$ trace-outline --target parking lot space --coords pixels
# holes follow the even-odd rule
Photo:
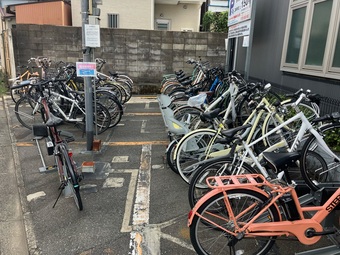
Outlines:
[[[84,211],[78,211],[72,199],[62,195],[53,209],[59,193],[59,182],[57,173],[53,171],[42,173],[38,170],[43,166],[32,132],[20,126],[15,117],[11,100],[7,98],[10,128],[16,139],[16,150],[20,164],[18,165],[23,183],[18,182],[22,189],[22,208],[24,215],[29,249],[37,254],[79,254],[83,255],[116,254],[120,255],[135,254],[181,254],[186,255],[195,254],[190,241],[189,230],[187,226],[187,216],[190,209],[187,198],[187,184],[175,173],[168,168],[164,159],[166,146],[169,142],[161,113],[155,97],[140,98],[135,96],[125,107],[123,118],[119,125],[94,138],[102,142],[100,152],[86,151],[86,137],[76,128],[71,125],[63,125],[59,128],[73,133],[77,139],[69,145],[73,152],[75,161],[80,165],[84,162],[95,162],[95,172],[85,172],[81,185],[81,194],[84,205]],[[329,244],[329,242],[324,242],[312,247],[305,247],[294,241],[279,241],[275,251],[276,254],[289,254]],[[47,155],[44,139],[39,140],[46,166],[54,166],[53,157]]]
[[[84,205],[84,211],[78,212],[71,198],[61,197],[52,209],[59,193],[59,182],[57,173],[53,170],[46,173],[39,173],[42,164],[35,141],[31,132],[20,125],[15,118],[12,103],[7,100],[11,121],[11,128],[16,138],[16,142],[26,199],[25,203],[26,223],[29,227],[28,239],[31,251],[35,249],[44,254],[140,254],[142,249],[150,254],[170,253],[175,249],[179,249],[178,254],[194,254],[190,244],[186,221],[189,208],[186,202],[186,184],[164,164],[164,154],[168,139],[158,104],[154,98],[150,99],[144,98],[142,103],[133,98],[126,106],[122,120],[119,125],[94,138],[101,141],[102,146],[100,152],[86,152],[86,138],[77,128],[67,124],[63,125],[58,129],[63,129],[74,134],[77,139],[69,145],[78,164],[87,161],[95,161],[95,173],[84,173],[84,179],[81,183],[81,194]],[[42,139],[38,141],[43,153],[43,158],[47,167],[54,165],[53,157],[46,155],[45,141]]]

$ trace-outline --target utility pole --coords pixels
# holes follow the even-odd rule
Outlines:
[[[85,110],[86,114],[85,118],[86,126],[86,136],[87,146],[86,151],[92,151],[93,145],[94,132],[93,127],[93,92],[92,88],[91,77],[84,77],[85,97]],[[89,0],[82,0],[81,4],[82,24],[82,44],[83,58],[83,62],[91,62],[91,48],[85,46],[85,24],[88,24],[89,8]]]

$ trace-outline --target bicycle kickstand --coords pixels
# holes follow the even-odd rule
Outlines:
[[[64,186],[65,187],[63,183],[62,182],[58,189],[60,189],[59,195],[58,196],[53,206],[51,207],[54,208],[59,199],[61,195],[63,190],[64,190]]]

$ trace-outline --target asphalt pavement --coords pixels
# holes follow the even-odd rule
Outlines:
[[[0,174],[2,182],[1,190],[0,251],[0,255],[14,255],[37,254],[49,255],[68,254],[92,255],[107,254],[123,255],[132,254],[167,254],[186,255],[195,254],[190,242],[189,231],[187,225],[187,215],[190,209],[187,200],[187,184],[168,168],[164,159],[166,146],[169,142],[163,119],[155,96],[134,96],[124,107],[124,115],[119,125],[95,137],[101,144],[99,151],[87,151],[86,135],[70,124],[65,124],[58,128],[73,133],[76,139],[69,145],[73,152],[73,156],[80,168],[83,163],[94,163],[94,168],[84,167],[84,179],[81,183],[81,194],[84,206],[84,211],[78,211],[72,198],[62,195],[53,209],[53,205],[59,193],[59,182],[57,173],[53,170],[41,172],[45,169],[52,169],[54,157],[48,156],[44,139],[35,140],[31,131],[21,126],[14,114],[14,105],[9,96],[3,96],[1,100],[0,123],[2,127],[0,131],[1,168]],[[290,254],[331,244],[327,240],[307,248],[296,241],[284,240],[275,247],[275,254]],[[36,140],[41,148],[43,161],[40,157]]]

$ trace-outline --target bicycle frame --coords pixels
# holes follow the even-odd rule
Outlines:
[[[287,148],[288,152],[296,151],[306,132],[307,131],[311,133],[315,137],[318,144],[320,146],[325,150],[325,152],[334,157],[335,159],[340,160],[338,156],[331,151],[323,139],[323,137],[314,129],[312,125],[305,116],[302,111],[297,114],[286,121],[280,124],[272,130],[249,144],[244,144],[246,151],[244,156],[249,155],[257,167],[263,175],[264,175],[267,179],[268,175],[265,169],[263,168],[250,148],[258,142],[278,131],[285,126],[297,120],[301,120],[302,122],[301,126],[290,148]]]
[[[73,122],[78,122],[83,120],[81,119],[77,119],[71,118],[71,115],[76,107],[78,109],[84,114],[85,114],[85,111],[81,108],[76,100],[70,98],[55,92],[51,91],[51,95],[59,97],[64,99],[72,103],[71,106],[70,110],[68,114],[65,113],[56,102],[51,100],[51,102],[53,105],[58,111],[64,117],[66,121]]]
[[[297,194],[293,186],[282,187],[281,185],[271,183],[267,181],[265,177],[260,174],[247,174],[245,175],[239,175],[216,177],[209,177],[207,180],[208,185],[212,190],[203,196],[197,203],[194,208],[190,211],[188,219],[188,226],[190,226],[195,215],[199,217],[225,232],[236,237],[243,233],[245,237],[268,236],[295,236],[302,244],[309,245],[313,244],[321,239],[321,235],[307,237],[307,232],[310,231],[322,232],[323,230],[321,223],[335,208],[340,202],[340,188],[338,188],[332,196],[321,206],[307,206],[301,207]],[[237,219],[253,207],[247,208],[235,216],[228,198],[228,191],[236,189],[248,189],[259,193],[268,198],[268,201],[258,213],[247,222],[238,223]],[[229,230],[200,215],[197,211],[208,199],[221,192],[224,194],[224,204],[229,216],[225,221],[233,221],[235,228],[235,233]],[[279,213],[280,220],[275,222],[254,222],[262,218],[263,214],[270,206],[275,206],[280,213],[277,202],[282,196],[289,193],[290,194],[296,206],[300,219],[298,220],[282,220],[281,214]],[[309,220],[304,217],[304,212],[316,212]],[[268,192],[268,189],[270,194],[264,191],[264,187]],[[208,213],[213,216],[213,211]],[[220,215],[215,216],[221,219]]]

